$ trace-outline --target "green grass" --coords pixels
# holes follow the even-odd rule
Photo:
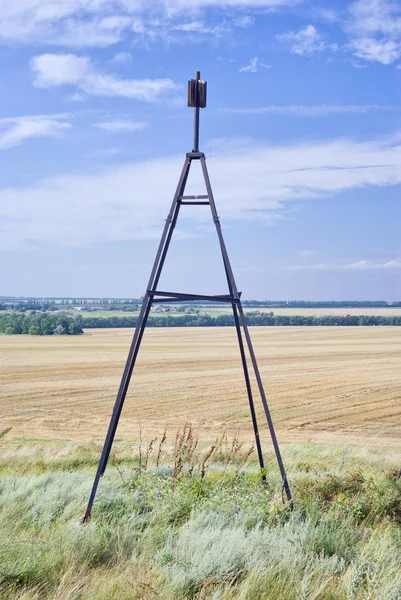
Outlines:
[[[396,479],[397,460],[378,450],[365,459],[362,450],[349,447],[326,448],[308,445],[294,445],[283,449],[296,506],[292,513],[282,502],[280,482],[272,454],[268,454],[266,485],[262,484],[253,452],[222,436],[209,458],[207,448],[200,449],[191,432],[176,436],[175,446],[146,444],[132,457],[132,447],[119,447],[101,483],[91,522],[85,526],[80,523],[92,482],[99,446],[64,445],[53,452],[33,441],[21,442],[17,448],[5,447],[7,456],[1,460],[0,497],[0,595],[1,599],[116,600],[134,599],[293,600],[399,600],[401,596],[401,485]]]

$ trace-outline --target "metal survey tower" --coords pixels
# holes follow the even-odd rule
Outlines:
[[[169,303],[173,302],[208,301],[219,302],[231,304],[233,313],[253,427],[260,468],[264,470],[264,462],[253,398],[253,392],[249,374],[248,361],[245,348],[247,347],[251,365],[254,372],[259,395],[263,406],[283,484],[283,490],[292,509],[292,497],[268,405],[263,385],[241,302],[241,292],[238,292],[225,244],[210,182],[204,153],[199,151],[199,124],[200,108],[206,108],[206,100],[207,82],[200,79],[200,72],[196,72],[195,79],[188,81],[188,106],[194,108],[194,135],[192,152],[187,153],[170,210],[168,214],[146,290],[118,392],[87,508],[82,521],[89,521],[100,478],[104,474],[136,360],[152,304],[163,302]],[[211,296],[159,290],[158,285],[173,234],[181,208],[190,205],[209,205],[219,242],[229,293]],[[206,195],[184,195],[188,176],[193,161],[200,161],[207,193]]]

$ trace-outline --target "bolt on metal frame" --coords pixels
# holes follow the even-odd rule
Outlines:
[[[259,462],[262,473],[262,478],[265,482],[264,462],[245,348],[244,337],[270,433],[286,496],[291,510],[293,506],[291,493],[257,362],[241,301],[241,292],[238,291],[226,248],[210,182],[204,153],[199,151],[199,108],[206,106],[206,82],[200,80],[200,73],[196,71],[195,80],[188,81],[188,106],[193,107],[195,115],[194,124],[194,140],[192,152],[187,153],[171,207],[167,217],[143,301],[122,377],[106,437],[83,522],[89,521],[100,479],[105,471],[129,385],[152,304],[163,302],[184,302],[204,300],[231,304],[239,346]],[[217,234],[223,261],[229,293],[220,295],[202,295],[161,291],[157,288],[181,207],[186,205],[209,205]],[[199,161],[201,166],[207,193],[206,195],[194,196],[185,195],[185,189],[192,161]]]

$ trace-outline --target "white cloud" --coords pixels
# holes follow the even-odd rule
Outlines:
[[[31,67],[35,75],[35,79],[34,83],[36,87],[49,87],[69,84],[70,85],[80,85],[91,73],[92,69],[89,57],[82,57],[72,54],[42,54],[31,59]]]
[[[261,68],[265,69],[270,68],[270,65],[260,62],[259,58],[255,56],[255,57],[251,58],[249,65],[241,67],[238,72],[250,72],[254,73],[259,71]]]
[[[176,86],[171,79],[122,79],[115,76],[99,72],[94,67],[88,57],[71,54],[43,54],[32,58],[31,67],[35,75],[34,84],[37,87],[47,88],[65,85],[75,86],[81,91],[89,95],[106,96],[118,96],[150,102],[159,100],[165,92],[177,90]]]
[[[47,179],[29,187],[0,189],[0,221],[5,222],[0,240],[4,248],[20,248],[26,245],[74,245],[158,237],[174,191],[183,161],[182,155],[111,166],[86,175],[64,175]],[[254,141],[223,140],[212,142],[213,156],[208,162],[212,183],[219,212],[223,220],[270,220],[282,215],[287,204],[302,199],[321,199],[344,191],[370,186],[401,185],[401,141],[390,138],[362,142],[349,139],[322,140],[276,145],[261,144]],[[204,187],[200,183],[199,165],[195,164],[186,193],[204,193]],[[204,213],[200,211],[187,213],[193,222],[186,221],[186,231],[204,226]],[[390,260],[386,268],[396,268]],[[380,198],[380,207],[383,211],[384,200]],[[235,148],[227,155],[227,148]]]
[[[381,41],[371,38],[363,38],[357,39],[352,43],[352,48],[355,55],[359,58],[387,65],[392,63],[399,59],[401,55],[401,43],[391,40]]]
[[[316,254],[316,251],[308,249],[306,249],[299,252],[300,256],[304,258],[310,257]]]
[[[118,15],[101,18],[96,18],[90,21],[81,21],[73,19],[64,21],[63,31],[55,33],[54,38],[48,37],[47,42],[60,46],[79,48],[90,47],[94,46],[99,47],[105,47],[117,43],[122,39],[122,35],[132,23],[132,18],[125,16]]]
[[[126,64],[131,62],[133,58],[131,53],[123,52],[119,52],[114,55],[114,57],[108,62],[118,64]]]
[[[192,0],[190,7],[192,9],[196,8],[219,7],[228,7],[245,8],[247,9],[254,8],[278,9],[277,8],[299,4],[301,0]],[[174,11],[188,11],[189,6],[187,0],[164,0],[164,5],[169,12]]]
[[[369,68],[369,65],[358,60],[352,59],[351,58],[350,63],[354,68],[360,69],[364,69]]]
[[[174,26],[174,29],[178,31],[193,32],[205,32],[205,25],[200,21],[189,21],[191,22],[181,23]]]
[[[249,15],[243,15],[245,16],[241,16],[234,19],[234,24],[239,27],[247,28],[253,25],[255,21],[254,17],[253,17]]]
[[[350,39],[349,47],[355,56],[362,59],[387,65],[393,63],[401,57],[401,3],[387,0],[356,0],[349,5],[349,18],[346,29]]]
[[[385,263],[384,263],[383,267],[387,269],[393,269],[393,268],[397,269],[401,268],[401,261],[393,260]]]
[[[353,263],[341,264],[327,264],[323,263],[311,265],[296,265],[287,267],[283,267],[283,270],[306,271],[366,271],[389,270],[401,269],[401,261],[395,260],[389,261],[385,263],[375,263],[365,260],[361,260]]]
[[[394,269],[401,269],[401,261],[394,260],[383,263],[374,263],[370,261],[365,260],[361,260],[356,262],[347,264],[343,266],[344,269],[357,270],[361,270]]]
[[[139,131],[144,129],[150,126],[148,122],[139,122],[128,120],[119,119],[119,120],[108,121],[96,123],[95,126],[108,132],[115,133],[128,132]]]
[[[327,116],[333,114],[345,114],[350,113],[352,114],[365,113],[378,110],[399,110],[399,107],[394,106],[376,105],[313,105],[309,106],[301,105],[272,105],[253,108],[225,108],[221,111],[233,114],[237,114],[258,115],[271,113],[297,116],[314,117],[318,117]]]
[[[230,31],[231,28],[226,25],[221,25],[209,26],[201,21],[197,20],[183,23],[179,23],[172,26],[172,31],[177,31],[189,33],[210,34],[218,37],[226,32]]]
[[[279,41],[284,43],[289,44],[291,52],[299,55],[312,54],[317,52],[321,52],[327,49],[336,50],[337,46],[334,44],[328,44],[323,37],[313,25],[310,24],[297,32],[290,32],[279,34],[276,36]]]
[[[354,58],[369,62],[375,62],[385,65],[392,64],[401,58],[401,2],[392,0],[353,0],[340,14],[330,9],[315,9],[315,16],[333,24],[338,23],[343,30],[347,38],[345,43],[340,46],[335,43],[329,43],[314,25],[310,24],[296,32],[292,31],[276,35],[279,41],[286,44],[292,53],[300,55],[309,55],[325,51],[334,52],[340,50],[351,53]],[[354,60],[350,63],[357,68],[361,68],[361,64],[358,60]]]
[[[154,0],[150,3],[146,0],[2,0],[0,8],[1,13],[0,28],[0,40],[7,43],[14,42],[51,44],[70,47],[108,46],[119,41],[131,32],[138,34],[147,34],[148,27],[141,19],[150,15],[149,22],[158,18],[167,23],[172,18],[183,15],[195,14],[203,9],[212,8],[242,8],[246,9],[259,8],[271,10],[296,4],[303,0],[191,0],[190,4],[185,0]],[[157,33],[154,29],[149,33],[153,35]]]
[[[100,149],[93,152],[87,155],[88,158],[92,158],[96,159],[101,158],[109,158],[116,155],[121,153],[121,148],[117,147],[110,147],[108,148]]]
[[[318,15],[324,20],[332,23],[336,22],[340,20],[340,18],[337,12],[332,9],[328,9],[326,8],[318,11]]]
[[[103,0],[92,1],[74,0],[67,2],[49,0],[45,3],[41,0],[22,0],[14,4],[9,0],[3,0],[1,7],[0,40],[7,42],[41,43],[71,47],[86,47],[95,46],[102,47],[117,43],[121,40],[123,32],[131,26],[132,18],[123,12],[122,2],[109,3],[114,12],[107,9],[107,2]]]
[[[69,95],[68,98],[69,101],[76,102],[84,102],[86,99],[86,95],[80,92],[74,92],[74,93]]]
[[[149,33],[148,28],[144,21],[141,17],[133,17],[131,25],[131,29],[134,33],[142,35],[147,34]]]
[[[356,0],[349,5],[349,12],[353,20],[352,24],[358,32],[368,35],[372,35],[379,34],[393,36],[401,34],[401,5],[397,2],[392,2],[388,0]]]
[[[6,118],[0,119],[0,149],[4,149],[15,146],[30,138],[39,137],[57,137],[63,132],[71,128],[71,124],[67,120],[70,116],[66,114],[60,114],[56,115],[35,115]]]

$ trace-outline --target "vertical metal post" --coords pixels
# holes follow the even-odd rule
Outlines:
[[[238,316],[237,303],[232,301],[232,307],[238,342],[245,381],[253,426],[258,458],[262,475],[262,481],[266,483],[266,476],[264,470],[264,461],[256,415],[253,398],[251,382],[250,381],[248,368],[242,336],[240,324]],[[224,263],[225,272],[230,293],[232,297],[234,294],[233,288],[229,273],[226,264]]]
[[[235,324],[239,346],[244,375],[248,397],[252,421],[254,432],[257,451],[260,466],[262,473],[262,480],[266,482],[266,476],[264,472],[264,462],[259,433],[257,421],[253,399],[251,386],[245,352],[236,305],[234,302],[232,305]]]
[[[195,96],[195,102],[196,106],[194,108],[194,135],[193,148],[193,152],[199,152],[199,118],[200,110],[198,104],[198,87],[196,87]],[[195,75],[195,80],[198,81],[200,80],[200,72],[196,70]]]
[[[238,308],[240,319],[247,343],[249,352],[261,398],[267,421],[280,472],[283,483],[283,488],[286,494],[287,499],[290,503],[291,510],[293,507],[292,497],[286,473],[276,435],[273,423],[268,405],[261,378],[252,343],[241,303],[239,303]]]

